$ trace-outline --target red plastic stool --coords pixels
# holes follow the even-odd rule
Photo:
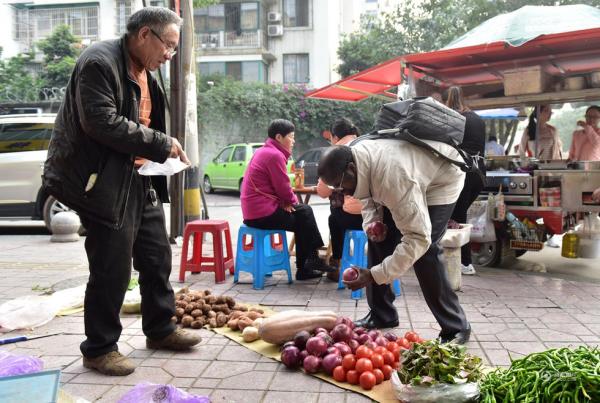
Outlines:
[[[227,221],[223,220],[195,220],[186,224],[184,232],[183,244],[180,267],[179,281],[184,283],[185,277],[185,272],[189,271],[193,273],[208,272],[215,272],[215,282],[220,283],[225,281],[225,272],[228,268],[230,275],[234,275],[234,263],[229,225]],[[213,240],[213,256],[203,256],[203,250],[202,241],[204,233],[211,233]],[[193,236],[193,244],[192,257],[188,261],[188,247],[190,235]],[[222,234],[224,233],[225,237],[226,255],[223,256]]]

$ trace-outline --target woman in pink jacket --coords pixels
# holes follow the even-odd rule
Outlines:
[[[344,236],[346,230],[362,230],[362,217],[361,213],[362,207],[360,201],[348,195],[344,195],[339,192],[335,192],[319,178],[317,186],[317,192],[320,197],[330,199],[330,209],[331,213],[328,221],[331,239],[332,255],[329,263],[335,270],[327,274],[327,278],[337,283],[339,276],[340,262],[342,255]],[[357,129],[349,119],[341,118],[334,122],[331,128],[331,145],[347,145],[351,142],[356,139],[359,134]]]
[[[294,125],[289,121],[282,119],[278,119],[271,122],[268,129],[268,138],[263,146],[256,151],[246,170],[241,190],[241,204],[244,222],[247,226],[264,229],[282,229],[295,233],[296,243],[296,280],[304,280],[321,277],[323,272],[332,270],[318,255],[318,249],[324,245],[315,220],[312,209],[309,205],[299,204],[290,184],[286,169],[286,163],[291,154],[294,143]]]

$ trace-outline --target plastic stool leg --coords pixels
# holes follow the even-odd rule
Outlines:
[[[228,223],[227,226],[224,230],[225,234],[226,252],[225,262],[226,261],[232,260],[232,264],[229,268],[229,275],[233,275],[235,270],[234,267],[235,267],[235,263],[233,259],[232,245],[231,240],[231,235]]]
[[[187,263],[188,244],[189,242],[189,231],[184,231],[184,238],[182,249],[180,264],[179,282],[184,282],[185,280],[185,275]]]
[[[396,296],[401,296],[401,284],[399,279],[395,279],[393,282],[393,290]]]
[[[264,276],[263,268],[264,254],[264,241],[265,243],[264,233],[260,233],[262,235],[254,234],[252,235],[255,236],[254,242],[255,254],[255,258],[253,274],[253,288],[259,290],[264,289]]]
[[[363,289],[358,289],[360,290],[352,291],[351,294],[351,299],[359,300],[362,299],[363,295]]]
[[[220,283],[225,281],[225,268],[223,252],[222,237],[221,231],[216,230],[212,232],[213,238],[213,253],[214,259],[213,266],[215,274],[215,282]]]

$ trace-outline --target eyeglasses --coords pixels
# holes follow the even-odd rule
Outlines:
[[[174,56],[177,52],[177,50],[173,47],[168,45],[152,28],[149,28],[151,32],[165,47],[170,57]]]
[[[588,119],[592,120],[596,119],[600,119],[600,115],[586,115],[585,118]]]

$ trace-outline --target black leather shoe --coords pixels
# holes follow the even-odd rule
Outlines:
[[[308,280],[322,277],[323,273],[319,271],[308,270],[304,269],[304,270],[296,272],[296,280],[300,281],[304,280]]]
[[[470,324],[469,324],[466,329],[463,330],[457,333],[452,336],[441,336],[440,334],[440,341],[443,343],[448,343],[450,342],[460,344],[465,344],[469,341],[471,333],[471,328]]]
[[[304,265],[304,269],[309,271],[332,272],[336,270],[336,268],[328,265],[320,258],[308,258],[305,263]]]
[[[374,329],[391,328],[398,327],[399,323],[398,319],[392,321],[386,322],[382,322],[375,320],[370,311],[365,317],[354,322],[356,327],[362,327],[366,329]]]

